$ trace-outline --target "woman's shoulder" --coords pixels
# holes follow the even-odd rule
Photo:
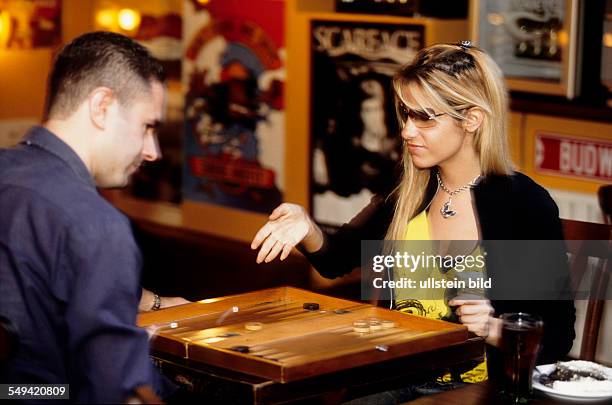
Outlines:
[[[516,171],[509,176],[512,196],[511,200],[515,207],[516,214],[535,224],[538,223],[550,225],[550,221],[557,223],[559,219],[559,210],[557,204],[546,189],[531,178],[523,173]]]
[[[503,176],[499,175],[488,176],[483,183],[480,195],[479,214],[483,215],[500,227],[505,227],[513,230],[511,239],[562,239],[561,223],[559,219],[559,211],[557,205],[550,195],[547,190],[528,176],[520,172],[513,172],[512,174]],[[504,213],[503,218],[498,217],[500,212]]]
[[[524,173],[518,171],[514,171],[509,175],[494,175],[488,176],[487,181],[483,186],[487,188],[490,188],[510,194],[511,199],[515,201],[526,201],[533,204],[556,207],[556,204],[546,189]]]
[[[556,210],[558,210],[557,206],[550,194],[545,188],[523,173],[516,171],[510,176],[512,184],[512,190],[519,199],[530,203],[539,205],[541,207],[547,207]]]

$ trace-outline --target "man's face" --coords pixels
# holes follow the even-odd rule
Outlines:
[[[144,93],[128,106],[122,106],[116,99],[109,109],[107,127],[102,139],[94,151],[94,159],[95,163],[93,173],[97,186],[103,188],[124,187],[128,182],[129,178],[139,167],[143,161],[153,161],[159,159],[161,155],[157,138],[157,130],[162,118],[164,106],[165,90],[162,84],[158,82],[152,82],[149,94]]]

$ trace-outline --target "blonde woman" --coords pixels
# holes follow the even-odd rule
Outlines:
[[[514,171],[509,154],[506,129],[508,98],[500,70],[490,57],[467,41],[460,44],[437,44],[421,50],[413,63],[402,69],[394,79],[398,116],[401,122],[401,137],[403,141],[402,175],[394,192],[389,196],[378,196],[356,217],[333,235],[326,235],[300,206],[285,203],[276,208],[254,238],[251,247],[259,250],[257,262],[268,262],[280,255],[281,260],[286,258],[293,247],[298,246],[322,275],[331,278],[343,275],[360,266],[360,241],[377,239],[396,240],[562,240],[563,236],[557,207],[546,191],[526,176]],[[489,369],[500,366],[495,349],[499,344],[502,323],[496,316],[505,312],[526,312],[543,316],[545,324],[545,333],[540,361],[557,360],[569,351],[574,337],[573,327],[575,313],[572,301],[544,302],[472,300],[468,299],[434,300],[425,303],[395,296],[396,309],[431,317],[450,318],[451,307],[457,319],[472,332],[487,339]],[[470,382],[482,380],[488,376],[483,365],[454,378]],[[495,258],[488,257],[486,264],[488,271],[495,276]],[[554,264],[563,266],[563,255],[556,254],[550,258]]]

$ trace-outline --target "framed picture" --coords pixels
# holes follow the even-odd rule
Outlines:
[[[214,0],[205,3],[192,0],[185,2],[183,81],[186,87],[185,104],[185,117],[183,199],[261,213],[269,213],[283,201],[284,179],[284,84],[285,80],[284,47],[284,2],[276,0]]]
[[[473,0],[471,12],[472,37],[481,48],[488,53],[498,63],[507,79],[508,87],[513,90],[565,96],[571,100],[580,93],[579,67],[580,53],[580,29],[579,18],[582,1],[578,0]]]
[[[337,226],[349,220],[366,205],[374,194],[386,194],[392,190],[396,178],[394,174],[401,151],[401,140],[395,112],[392,77],[400,67],[412,61],[415,55],[424,45],[424,26],[416,24],[387,24],[346,21],[323,21],[313,20],[311,24],[312,84],[311,111],[311,206],[314,219],[324,225]]]

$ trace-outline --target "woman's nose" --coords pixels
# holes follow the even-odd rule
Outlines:
[[[401,136],[404,140],[408,140],[412,139],[416,137],[418,133],[418,128],[413,124],[412,120],[408,118],[404,124],[401,130]]]

